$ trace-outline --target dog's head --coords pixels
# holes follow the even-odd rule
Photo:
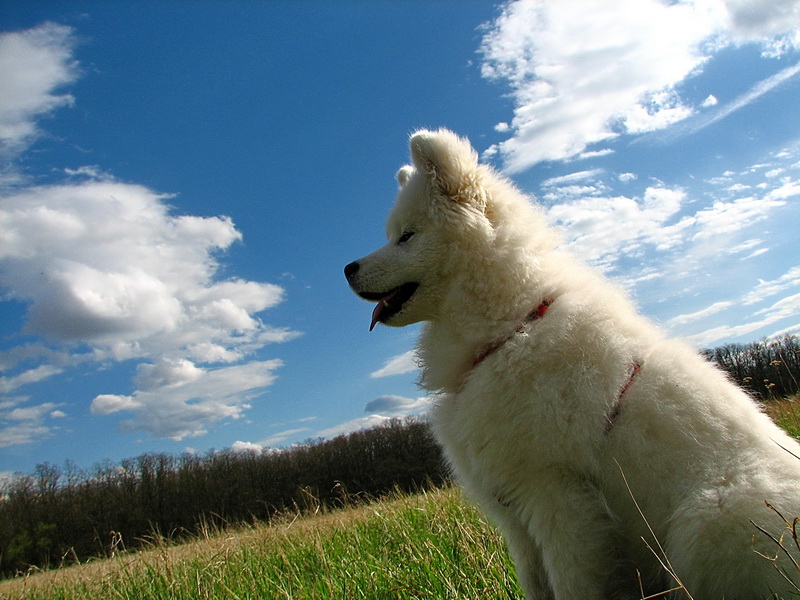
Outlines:
[[[410,136],[411,165],[402,167],[397,175],[400,190],[386,226],[387,244],[373,253],[345,266],[345,274],[352,289],[363,298],[377,303],[372,315],[370,330],[378,322],[393,326],[402,326],[421,321],[435,319],[444,299],[449,293],[465,263],[482,254],[493,235],[489,195],[483,184],[488,169],[478,164],[477,154],[467,141],[446,130],[433,131],[421,130]]]

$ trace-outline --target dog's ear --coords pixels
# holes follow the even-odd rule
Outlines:
[[[416,169],[424,173],[443,195],[460,202],[468,199],[467,188],[474,186],[474,176],[478,167],[478,155],[467,140],[446,129],[436,131],[422,130],[415,132],[410,139],[411,158]]]
[[[396,178],[400,187],[400,188],[404,187],[413,174],[415,169],[410,165],[406,165],[401,168],[396,174]]]

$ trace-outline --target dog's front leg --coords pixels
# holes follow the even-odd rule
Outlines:
[[[548,582],[542,558],[541,550],[527,530],[519,520],[506,509],[507,515],[502,519],[497,519],[499,529],[502,531],[515,566],[518,581],[523,590],[527,600],[555,600],[552,590]]]
[[[625,588],[633,589],[634,579],[632,571],[628,582],[619,582],[621,552],[616,528],[599,491],[584,478],[559,468],[551,468],[539,473],[528,493],[519,497],[522,505],[514,507],[530,535],[541,549],[541,560],[555,600],[607,600],[611,598],[626,597]],[[510,545],[513,536],[508,535]]]

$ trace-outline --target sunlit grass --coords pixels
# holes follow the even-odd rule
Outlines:
[[[143,599],[186,600],[239,598],[346,599],[521,598],[514,578],[512,565],[498,533],[488,525],[479,511],[461,498],[460,492],[451,488],[313,516],[287,517],[281,522],[214,534],[180,546],[170,547],[161,539],[149,550],[0,583],[0,598],[49,599]]]

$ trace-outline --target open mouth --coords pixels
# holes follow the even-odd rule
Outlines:
[[[387,292],[381,293],[363,292],[359,294],[362,298],[371,301],[377,301],[377,305],[373,311],[370,327],[371,332],[378,321],[384,323],[389,319],[400,311],[405,303],[412,297],[419,285],[417,282],[410,282],[399,286]]]

